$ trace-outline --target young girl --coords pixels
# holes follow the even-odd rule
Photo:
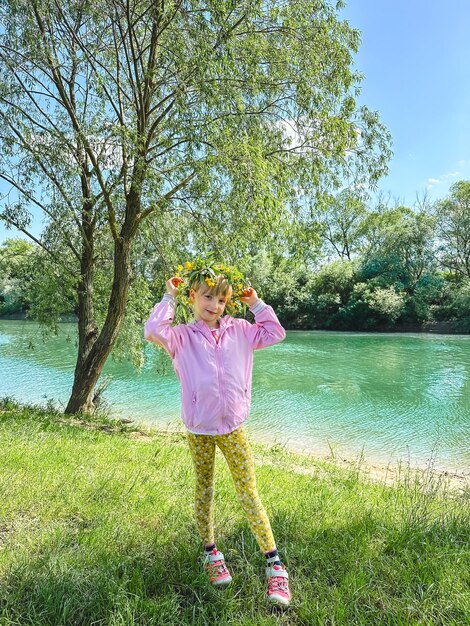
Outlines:
[[[258,496],[251,451],[242,425],[249,414],[252,370],[253,351],[283,341],[285,332],[272,308],[259,299],[255,290],[251,287],[244,290],[240,300],[248,305],[255,318],[255,324],[224,314],[225,307],[232,294],[232,288],[225,276],[219,274],[213,281],[192,283],[189,296],[193,307],[195,322],[172,326],[179,284],[184,280],[174,276],[165,283],[167,292],[160,303],[155,306],[145,326],[145,338],[164,347],[171,357],[182,391],[182,418],[185,424],[196,476],[196,520],[201,537],[205,545],[204,556],[205,568],[213,585],[227,585],[232,579],[222,554],[215,546],[213,504],[215,446],[219,447],[225,457],[233,478],[239,500],[246,514],[252,531],[266,559],[267,593],[269,600],[286,606],[290,600],[287,572],[279,557],[269,520]]]

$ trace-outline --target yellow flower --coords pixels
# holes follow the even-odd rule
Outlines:
[[[207,277],[205,279],[206,284],[210,287],[214,287],[216,283],[211,279],[212,278]]]
[[[187,271],[188,269],[188,271],[192,269],[192,263],[188,262],[185,262],[185,267]]]
[[[182,272],[184,268],[183,267],[182,265],[178,265],[177,268],[178,273]]]

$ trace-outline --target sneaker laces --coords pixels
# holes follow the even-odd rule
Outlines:
[[[284,593],[289,593],[288,585],[288,581],[286,578],[278,576],[271,576],[269,579],[269,592],[276,592],[280,591]]]
[[[290,596],[288,577],[287,573],[283,565],[273,565],[272,568],[267,570],[268,578],[268,595],[270,596],[279,593],[288,597]]]
[[[228,569],[223,561],[217,561],[211,566],[218,569],[216,571],[217,575],[225,574],[229,574]]]
[[[223,574],[229,574],[228,569],[223,558],[221,560],[213,561],[208,561],[206,564],[207,567],[210,568],[211,573],[215,573],[217,576]],[[219,553],[215,547],[211,554],[216,555]]]

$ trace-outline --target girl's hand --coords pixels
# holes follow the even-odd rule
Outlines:
[[[258,300],[258,296],[256,292],[252,287],[247,287],[249,288],[244,289],[241,296],[239,297],[240,301],[246,304],[250,307],[254,305],[257,301]]]
[[[167,280],[166,285],[166,289],[167,293],[168,293],[174,297],[178,294],[178,288],[180,284],[184,282],[182,278],[174,276]]]

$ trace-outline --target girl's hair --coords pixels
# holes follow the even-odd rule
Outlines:
[[[198,292],[204,294],[209,292],[211,295],[227,297],[227,300],[230,300],[233,291],[232,287],[225,276],[221,275],[217,275],[213,280],[211,278],[209,284],[205,281],[196,281],[192,283],[191,288]]]

